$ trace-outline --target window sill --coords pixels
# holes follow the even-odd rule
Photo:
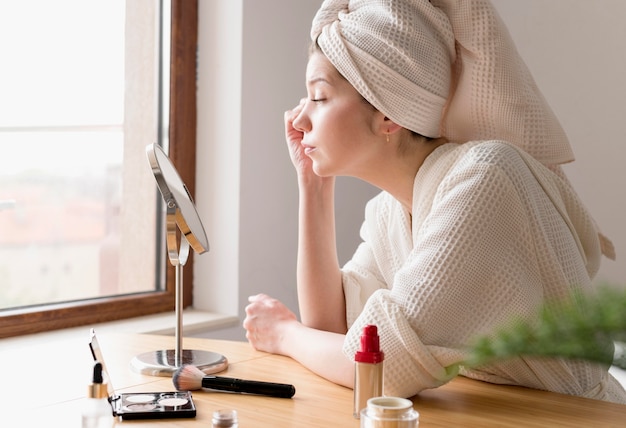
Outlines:
[[[176,318],[174,313],[162,313],[153,315],[139,317],[122,320],[46,332],[7,338],[0,340],[4,346],[26,346],[44,341],[56,341],[83,335],[87,341],[90,328],[94,328],[98,333],[117,332],[168,335],[173,336],[175,332]],[[240,323],[238,317],[191,309],[186,309],[183,314],[183,335],[187,336],[235,326]]]

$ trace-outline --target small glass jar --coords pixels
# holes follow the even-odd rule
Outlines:
[[[217,410],[213,413],[212,422],[212,428],[238,428],[238,418],[236,410],[223,410]]]
[[[413,409],[413,403],[407,399],[396,397],[374,397],[367,400],[367,407],[361,411],[360,424],[360,428],[416,428],[419,424],[419,413]]]

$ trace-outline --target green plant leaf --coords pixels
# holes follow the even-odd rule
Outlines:
[[[626,342],[626,289],[601,284],[596,293],[590,295],[574,294],[564,301],[546,303],[538,311],[536,318],[529,320],[514,320],[506,327],[501,328],[492,334],[479,337],[471,344],[469,356],[463,364],[468,367],[476,367],[497,361],[522,356],[547,357],[558,357],[585,360],[607,365],[614,364],[626,369],[626,355],[619,358],[614,349],[614,342]]]

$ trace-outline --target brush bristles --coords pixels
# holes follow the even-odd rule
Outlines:
[[[202,380],[205,375],[206,374],[195,366],[191,365],[185,365],[177,369],[172,378],[176,390],[180,391],[184,391],[197,390],[202,388]]]

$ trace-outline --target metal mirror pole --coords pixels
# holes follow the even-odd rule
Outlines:
[[[182,366],[183,362],[183,350],[182,339],[183,335],[182,333],[183,325],[182,321],[183,305],[183,269],[188,257],[189,251],[189,246],[186,240],[182,239],[186,244],[181,244],[181,254],[180,252],[178,263],[175,264],[175,272],[176,276],[175,281],[175,307],[176,317],[175,336],[176,340],[175,351],[175,365],[178,367]]]
[[[183,346],[182,341],[183,335],[182,331],[183,327],[183,323],[182,316],[184,308],[183,301],[183,275],[184,267],[189,257],[190,247],[189,243],[185,237],[181,235],[180,242],[178,238],[178,227],[176,221],[176,215],[177,207],[175,201],[171,200],[167,202],[166,221],[166,239],[169,262],[175,267],[175,312],[176,316],[175,335],[175,344],[174,363],[177,368],[183,365]]]

